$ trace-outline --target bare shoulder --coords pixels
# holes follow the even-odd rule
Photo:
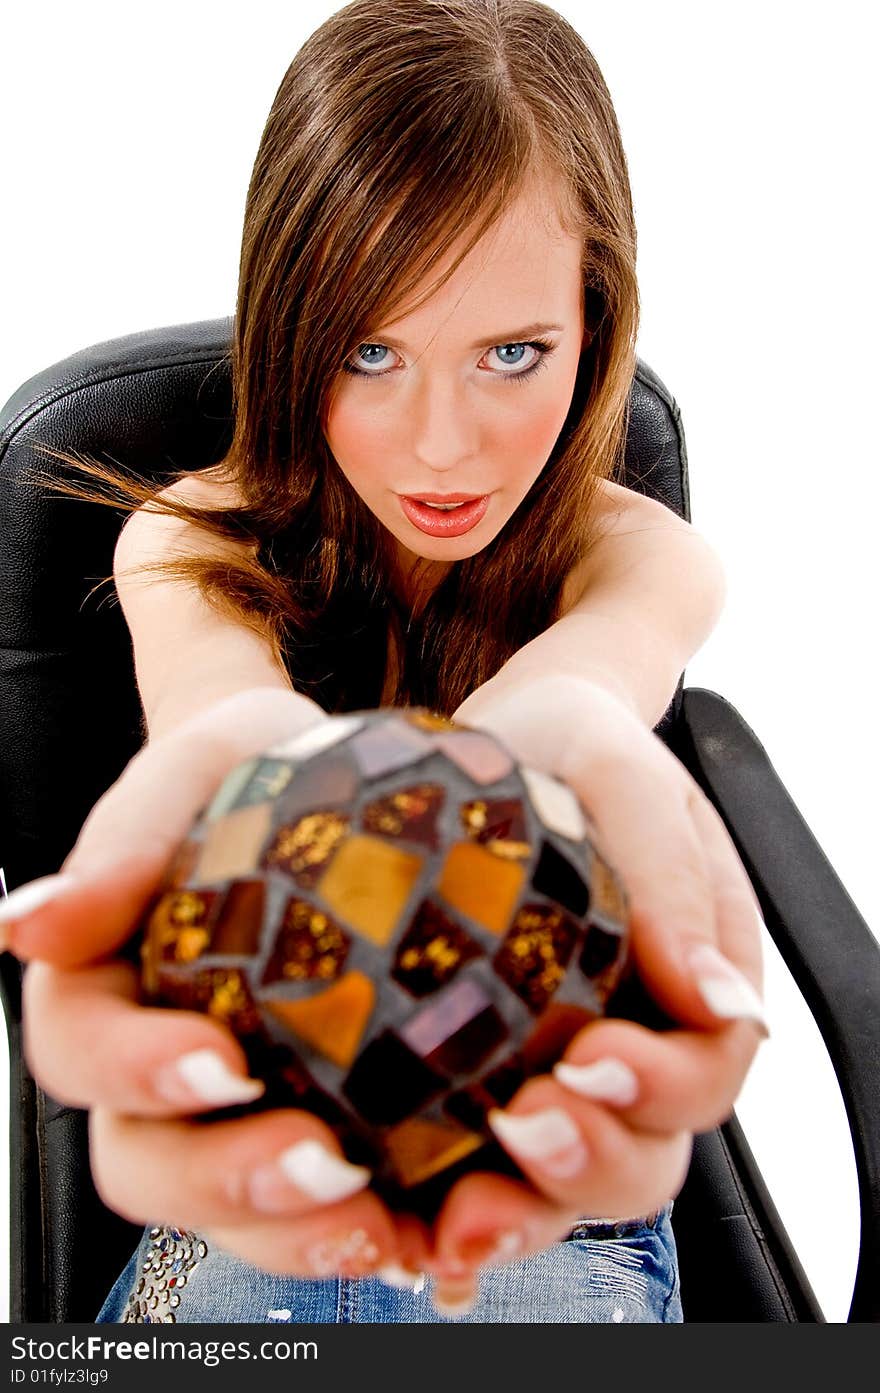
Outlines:
[[[660,528],[689,528],[688,524],[669,508],[655,499],[607,479],[601,479],[599,483],[591,531],[596,540],[593,545],[586,549],[570,571],[565,583],[559,613],[560,617],[566,615],[582,597],[593,568],[601,558],[604,543],[613,538]]]
[[[135,571],[144,561],[164,558],[172,554],[194,553],[232,559],[255,550],[254,544],[227,539],[196,523],[158,510],[148,502],[135,510],[126,521],[120,532],[115,551],[114,568],[117,577],[127,571]],[[156,493],[156,502],[170,500],[222,512],[240,505],[242,496],[237,486],[214,467],[192,472]]]

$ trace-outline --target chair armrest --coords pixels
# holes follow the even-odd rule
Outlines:
[[[849,1321],[880,1320],[880,1054],[880,947],[782,783],[754,733],[727,700],[704,688],[686,688],[668,744],[721,814],[753,886],[767,928],[816,1021],[836,1073],[850,1129],[858,1177],[861,1223],[860,1250]]]

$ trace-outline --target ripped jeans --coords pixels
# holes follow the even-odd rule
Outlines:
[[[478,1297],[470,1310],[461,1316],[444,1316],[432,1306],[430,1279],[419,1293],[391,1286],[378,1277],[311,1279],[267,1273],[217,1248],[196,1233],[157,1225],[148,1228],[96,1317],[96,1322],[269,1323],[441,1323],[447,1319],[473,1323],[573,1323],[577,1322],[676,1323],[683,1322],[676,1246],[671,1224],[672,1201],[656,1215],[619,1222],[579,1219],[566,1237],[533,1256],[480,1272]]]

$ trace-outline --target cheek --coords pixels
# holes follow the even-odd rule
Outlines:
[[[328,415],[325,434],[330,449],[344,473],[358,475],[361,479],[381,471],[377,466],[388,450],[382,448],[387,430],[387,423],[383,426],[380,415],[374,416],[368,411],[357,409],[343,399],[336,402]]]
[[[539,399],[539,393],[532,393],[526,407],[504,415],[497,427],[495,437],[496,449],[509,453],[510,461],[520,461],[525,472],[549,456],[567,414],[568,401],[562,401],[556,392]],[[513,395],[519,388],[512,387],[508,389]]]

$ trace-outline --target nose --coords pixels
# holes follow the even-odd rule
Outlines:
[[[466,386],[453,380],[452,375],[434,374],[433,378],[428,374],[421,382],[415,385],[410,399],[404,406],[410,438],[408,448],[410,455],[428,470],[441,474],[451,474],[467,461],[479,455],[478,425],[475,419],[473,405],[468,404]]]

